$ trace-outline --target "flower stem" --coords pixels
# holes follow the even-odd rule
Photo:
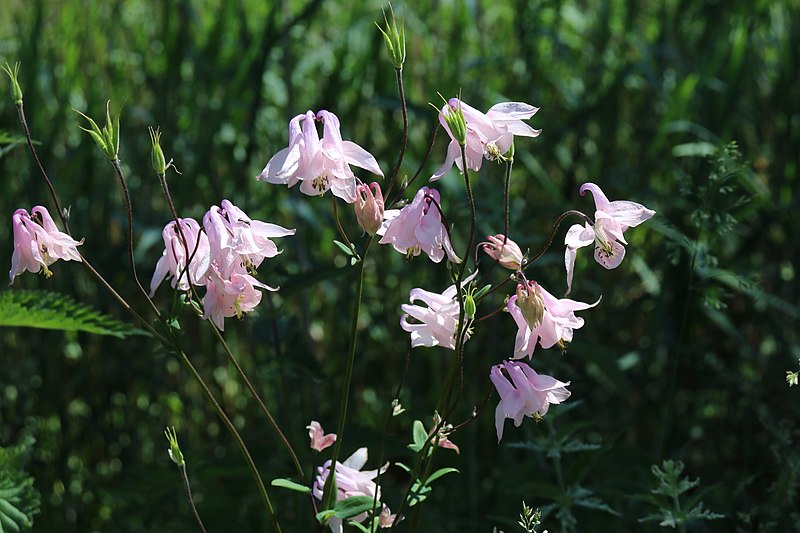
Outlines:
[[[403,128],[400,152],[397,161],[386,190],[385,197],[388,198],[396,182],[400,170],[407,144],[408,126],[407,105],[404,93],[402,74],[402,67],[395,70],[397,84],[401,108],[403,123]]]
[[[432,131],[430,140],[425,154],[416,172],[410,180],[399,188],[397,196],[385,205],[389,206],[397,202],[405,191],[416,179],[420,175],[428,160],[433,148],[436,137],[440,124],[437,120]],[[389,196],[385,195],[388,201]]]
[[[331,195],[332,201],[332,207],[334,220],[337,228],[346,245],[352,250],[354,250],[354,247],[349,239],[340,222],[338,214],[338,209],[336,201],[336,196]]]
[[[180,469],[185,488],[191,508],[200,528],[203,533],[206,533],[206,530],[197,510],[194,502],[190,486],[185,463],[180,467]]]

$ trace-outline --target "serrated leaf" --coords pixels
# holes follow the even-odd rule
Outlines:
[[[32,437],[15,447],[7,448],[0,448],[0,533],[21,531],[32,527],[34,515],[40,512],[40,502],[38,493],[33,486],[34,480],[31,476],[22,470],[23,461],[34,441]]]
[[[311,488],[307,486],[300,484],[289,479],[283,478],[272,479],[271,484],[272,486],[284,488],[298,492],[305,493],[311,493]]]
[[[122,338],[128,335],[147,335],[147,333],[130,325],[111,318],[86,305],[77,302],[68,296],[51,292],[30,290],[32,291],[3,291],[0,295],[0,326],[13,327],[29,327],[67,331],[82,331],[95,334],[116,336]]]

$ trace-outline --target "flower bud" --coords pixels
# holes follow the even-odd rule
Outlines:
[[[165,431],[165,434],[168,440],[170,446],[168,449],[169,457],[177,466],[182,467],[186,464],[182,453],[178,445],[177,436],[175,429],[167,427]]]
[[[464,311],[466,318],[470,320],[474,319],[476,312],[476,303],[472,294],[468,292],[465,296],[464,303]]]
[[[466,146],[466,122],[460,100],[456,98],[452,98],[447,102],[447,106],[442,110],[442,114],[452,135],[454,140],[462,146]]]
[[[523,253],[518,245],[510,239],[506,238],[501,234],[493,236],[487,236],[488,242],[483,244],[483,250],[493,259],[505,268],[515,271],[520,270],[524,259]]]
[[[516,303],[529,326],[532,329],[539,325],[543,320],[545,308],[543,299],[537,282],[528,282],[528,287],[521,283],[517,285],[516,293],[517,297]]]
[[[165,175],[166,169],[166,161],[160,143],[161,132],[158,128],[154,130],[151,126],[148,128],[151,140],[151,163],[158,176],[162,176]]]
[[[119,127],[120,111],[112,118],[110,111],[110,102],[108,100],[106,110],[106,123],[101,130],[94,120],[80,111],[74,110],[89,121],[90,129],[81,127],[81,129],[89,133],[98,146],[111,161],[118,160],[119,142]]]
[[[404,27],[402,23],[398,29],[394,12],[390,3],[391,20],[391,24],[388,20],[384,10],[384,18],[386,26],[386,30],[376,23],[384,38],[389,58],[396,70],[401,70],[404,63],[406,52],[404,32]]]
[[[362,229],[371,235],[375,235],[380,228],[383,222],[384,208],[384,201],[380,187],[378,183],[374,182],[368,185],[361,184],[356,187],[357,194],[354,207],[357,220]]]
[[[12,72],[12,70],[8,63],[7,63],[1,68],[6,72],[10,79],[11,85],[11,96],[16,106],[22,105],[23,99],[21,88],[18,82],[18,72],[20,64],[16,63]]]

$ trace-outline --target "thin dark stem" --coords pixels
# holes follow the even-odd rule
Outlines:
[[[300,478],[304,478],[304,472],[301,466],[298,458],[291,445],[275,420],[241,367],[219,330],[213,322],[209,320],[208,322],[212,328],[217,339],[223,348],[229,360],[235,367],[240,377],[258,404],[282,442],[291,457],[294,466]]]
[[[124,202],[127,215],[128,229],[127,236],[128,252],[130,268],[135,282],[156,315],[160,317],[160,312],[139,280],[136,270],[133,247],[133,225],[132,206],[127,181],[121,168],[118,158],[114,158],[111,162],[122,189]]]
[[[194,502],[187,473],[185,463],[180,467],[180,468],[185,488],[191,508],[200,528],[203,533],[206,533],[206,530],[197,510]]]
[[[332,490],[332,481],[335,477],[337,463],[340,453],[347,411],[355,357],[358,320],[360,310],[363,287],[364,267],[366,259],[373,237],[369,238],[365,247],[357,270],[352,313],[348,357],[343,383],[343,388],[340,402],[339,417],[337,428],[337,438],[335,442],[331,462],[331,472],[326,481],[323,494],[322,505],[323,510],[331,509],[335,496]]]
[[[501,312],[506,308],[506,304],[503,304],[502,306],[496,309],[490,313],[481,317],[476,319],[475,323],[485,320]]]
[[[547,242],[537,254],[526,260],[523,266],[523,270],[543,256],[548,250],[552,244],[559,227],[568,216],[580,216],[588,223],[593,224],[593,220],[582,212],[575,210],[570,210],[561,214],[555,221]]]
[[[489,275],[498,264],[504,248],[508,241],[508,235],[510,224],[509,201],[510,180],[513,163],[513,158],[508,158],[506,161],[505,184],[504,191],[504,220],[503,241],[502,246],[497,256],[493,261],[489,268],[485,271],[477,285],[479,287],[483,286]],[[476,264],[480,246],[476,246],[475,255]]]
[[[388,207],[398,201],[405,191],[416,179],[420,175],[428,160],[433,148],[436,137],[440,124],[437,120],[431,134],[431,137],[425,154],[417,170],[413,176],[408,182],[401,186],[396,197],[386,204]],[[388,201],[389,196],[385,195]]]
[[[401,144],[399,156],[385,192],[385,197],[388,198],[396,182],[400,170],[407,144],[408,127],[407,106],[404,91],[402,76],[402,67],[395,70],[397,84],[401,108],[403,123],[403,128]]]
[[[493,388],[491,385],[483,402],[479,408],[477,408],[473,414],[463,422],[453,427],[451,434],[461,429],[476,419],[483,411],[491,398],[493,390]]]
[[[336,201],[336,196],[331,195],[332,201],[332,205],[333,215],[335,222],[337,228],[346,245],[352,250],[354,250],[354,247],[351,242],[348,238],[340,222],[338,214],[338,209]]]
[[[452,238],[450,230],[450,226],[447,221],[440,204],[431,194],[426,197],[435,206],[440,215],[441,221],[448,239],[452,247]]]

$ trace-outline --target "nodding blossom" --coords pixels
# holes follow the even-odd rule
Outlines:
[[[537,343],[546,349],[556,345],[563,349],[572,341],[574,330],[584,326],[584,319],[575,315],[575,311],[583,310],[596,306],[600,301],[590,304],[567,299],[557,299],[534,281],[528,281],[527,285],[518,283],[516,294],[509,299],[507,305],[508,310],[518,326],[514,350],[514,360],[527,356],[531,359]]]
[[[206,292],[203,299],[204,319],[210,319],[219,330],[224,330],[224,318],[235,316],[241,319],[242,315],[253,310],[260,302],[263,294],[256,288],[260,288],[275,291],[279,290],[260,282],[251,275],[235,271],[223,277],[213,262],[206,277]]]
[[[9,274],[11,285],[16,276],[26,271],[37,273],[42,270],[47,278],[53,274],[48,267],[59,259],[81,261],[77,246],[83,244],[83,240],[77,241],[65,233],[59,231],[52,218],[46,208],[42,206],[35,206],[30,213],[23,209],[17,209],[12,216],[12,224],[14,240],[14,250],[12,254],[12,262]]]
[[[559,404],[566,400],[571,394],[566,388],[571,382],[561,382],[550,376],[538,374],[533,368],[524,363],[513,361],[506,361],[498,365],[493,366],[490,371],[490,379],[501,397],[495,413],[495,420],[498,442],[502,439],[505,419],[513,419],[516,427],[520,426],[524,417],[539,419],[547,413],[551,404]]]
[[[592,193],[596,209],[594,226],[586,222],[584,226],[577,224],[570,227],[565,238],[565,263],[567,274],[568,294],[571,289],[577,249],[595,243],[595,260],[606,269],[614,269],[621,263],[625,255],[625,249],[623,245],[627,243],[623,235],[626,230],[639,225],[652,217],[656,212],[638,203],[627,201],[609,201],[601,189],[595,183],[584,183],[580,188],[580,194],[584,195],[587,190]]]
[[[388,463],[379,470],[361,471],[368,458],[367,448],[360,448],[343,462],[337,462],[335,470],[337,491],[336,502],[354,496],[366,496],[374,499],[377,493],[377,500],[380,501],[380,489],[374,480],[379,474],[385,472],[388,468]],[[330,472],[332,460],[327,460],[322,466],[317,468],[318,473],[312,487],[312,494],[318,500],[322,500],[325,484]],[[343,532],[342,519],[334,517],[329,519],[327,524],[333,533],[339,533]],[[348,519],[360,522],[367,518],[367,513],[363,513]]]
[[[359,145],[342,139],[339,119],[332,112],[321,110],[315,114],[310,110],[303,114],[295,116],[289,123],[289,146],[276,153],[269,161],[257,179],[276,184],[284,184],[291,187],[299,182],[301,191],[307,195],[316,196],[322,195],[330,189],[334,195],[350,203],[355,202],[357,197],[355,176],[349,166],[353,165],[367,170],[372,173],[383,177],[383,173],[374,157]],[[323,138],[320,138],[314,121],[323,121]]]
[[[505,268],[515,271],[520,270],[522,264],[524,260],[524,256],[518,244],[500,234],[493,236],[487,236],[488,242],[482,243],[482,248],[492,259],[496,261]]]
[[[441,294],[434,293],[418,288],[412,289],[409,294],[410,304],[402,304],[401,308],[406,314],[402,315],[400,322],[402,329],[410,333],[412,347],[423,346],[427,347],[440,346],[450,349],[455,349],[456,339],[456,331],[459,319],[459,304],[457,299],[456,286],[452,285]],[[466,278],[462,284],[463,288],[476,276],[477,271]],[[426,307],[412,304],[418,301],[424,303]]]
[[[524,102],[504,102],[494,105],[485,114],[456,98],[451,98],[441,110],[439,116],[440,122],[447,132],[451,139],[444,164],[431,176],[430,181],[436,181],[449,171],[455,163],[461,172],[464,168],[460,146],[447,124],[446,117],[450,109],[461,109],[466,123],[466,144],[465,148],[467,168],[476,171],[480,169],[484,158],[491,161],[503,158],[512,146],[514,136],[536,137],[542,132],[527,125],[522,121],[530,119],[539,109]]]
[[[384,201],[379,183],[373,182],[368,185],[360,183],[357,187],[357,197],[354,205],[357,221],[364,231],[371,235],[375,235],[382,225],[384,218]]]
[[[200,286],[204,284],[204,280],[209,264],[209,256],[210,250],[207,236],[201,230],[199,225],[194,219],[188,218],[179,219],[180,229],[174,220],[169,222],[162,231],[165,249],[156,266],[150,285],[150,296],[153,296],[161,282],[169,275],[172,279],[171,286],[182,291],[189,290],[189,284]],[[186,241],[185,246],[181,238],[181,231]],[[187,270],[187,260],[190,266]]]
[[[337,435],[332,433],[329,434],[325,434],[323,429],[319,422],[315,421],[311,421],[309,426],[305,427],[309,430],[310,446],[315,451],[320,452],[333,444],[337,440]]]
[[[423,186],[417,193],[411,203],[399,210],[389,210],[384,213],[384,223],[377,233],[382,236],[379,244],[392,244],[397,251],[405,254],[410,257],[419,255],[421,251],[426,253],[432,261],[439,263],[446,253],[450,261],[457,263],[461,261],[453,249],[440,213],[440,195],[438,191]]]

